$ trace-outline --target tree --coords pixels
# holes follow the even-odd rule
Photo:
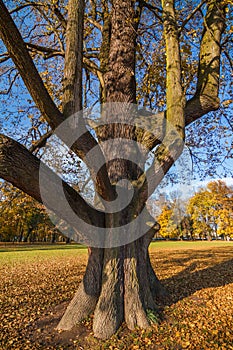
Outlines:
[[[169,203],[169,202],[165,205],[164,205],[160,214],[157,219],[160,226],[159,233],[162,237],[168,238],[179,238],[181,239],[185,237],[188,238],[193,238],[193,224],[191,216],[185,212],[179,213],[175,202]]]
[[[159,232],[162,237],[169,238],[176,238],[180,235],[179,234],[177,227],[177,223],[174,217],[174,206],[167,204],[162,208],[162,212],[161,213],[158,217],[158,222],[160,226],[160,228]]]
[[[218,109],[220,105],[219,95],[221,41],[226,22],[227,1],[207,1],[187,3],[176,9],[174,1],[168,0],[148,2],[131,0],[95,1],[69,0],[67,8],[65,1],[20,2],[19,6],[13,8],[13,1],[7,10],[4,2],[0,0],[0,32],[7,51],[2,53],[2,62],[12,60],[39,112],[39,124],[32,124],[37,137],[43,131],[44,135],[30,147],[26,141],[26,147],[10,137],[0,134],[0,176],[42,203],[38,174],[41,163],[35,152],[43,145],[53,130],[88,103],[95,103],[96,87],[100,89],[100,100],[102,104],[111,103],[112,109],[108,113],[113,123],[93,126],[94,132],[90,130],[81,114],[75,119],[76,127],[82,136],[72,144],[71,149],[86,165],[90,172],[96,193],[103,206],[117,198],[118,181],[125,178],[131,181],[134,191],[132,201],[124,210],[113,213],[93,209],[66,181],[62,183],[66,199],[76,215],[94,228],[105,228],[111,233],[115,228],[124,226],[145,212],[145,225],[152,220],[145,208],[146,201],[182,152],[185,138],[185,128],[208,113]],[[145,227],[134,227],[141,235],[130,243],[107,248],[90,247],[88,264],[84,278],[75,296],[59,324],[58,329],[67,330],[94,311],[93,327],[95,336],[106,339],[116,331],[124,320],[130,330],[138,326],[144,328],[149,326],[147,310],[156,310],[156,298],[164,295],[164,290],[151,266],[147,247],[159,226],[155,223],[144,232]],[[134,141],[131,149],[125,151],[134,154],[140,153],[140,168],[127,160],[117,158],[117,149],[103,148],[106,140],[122,138]],[[66,212],[62,205],[55,210],[56,203],[63,202],[57,187],[58,177],[54,174],[53,180],[45,184],[45,191],[53,191],[53,204],[49,207],[62,219],[66,220]],[[195,35],[191,28],[194,23],[199,23],[199,28],[202,32],[198,47],[193,52],[199,62],[195,65],[190,56],[190,46],[185,40],[185,27],[189,36]],[[157,96],[160,113],[142,113],[146,122],[140,125],[131,116],[140,115],[140,108],[136,109],[135,104],[153,104]],[[62,104],[60,90],[56,90],[58,73],[54,65],[57,57],[64,57]],[[103,165],[97,172],[95,161],[87,155],[95,146],[98,162]],[[23,26],[27,18],[24,11],[21,22],[19,13],[28,9],[37,14]],[[154,159],[150,167],[146,167],[146,157],[153,149]],[[143,49],[140,40],[153,34],[153,40],[147,39]],[[115,153],[113,161],[105,162],[106,155]],[[129,191],[124,182],[120,182],[126,197]],[[44,71],[40,60],[42,54],[46,61]],[[135,232],[127,232],[122,229],[123,235],[135,236]],[[44,171],[50,174],[54,171],[44,165]],[[123,115],[123,122],[115,119],[119,113]],[[121,103],[122,112],[117,109],[115,102]],[[38,33],[30,30],[34,22]],[[149,64],[149,52],[154,64]],[[54,72],[51,76],[48,72],[49,68]],[[90,87],[95,85],[95,94]],[[13,93],[12,84],[8,90]],[[64,46],[64,33],[67,41]],[[196,88],[193,80],[196,75]],[[91,96],[87,101],[88,91]],[[166,112],[164,103],[166,96]]]
[[[20,242],[35,241],[48,241],[48,237],[52,242],[57,235],[57,231],[51,222],[43,206],[32,198],[16,188],[15,188],[5,182],[0,185],[0,200],[1,206],[0,215],[1,213],[0,222],[1,222],[0,229],[0,241],[16,241]]]
[[[212,222],[213,218],[212,217],[213,201],[210,195],[207,190],[202,190],[197,193],[190,199],[188,207],[188,211],[193,221],[193,227],[196,234],[199,238],[206,238],[211,239],[212,233]]]
[[[232,189],[226,185],[223,181],[213,181],[208,184],[206,189],[200,189],[189,201],[187,206],[187,210],[191,217],[193,222],[194,233],[200,237],[206,237],[210,239],[214,237],[222,235],[222,237],[227,236],[231,237],[232,225]]]

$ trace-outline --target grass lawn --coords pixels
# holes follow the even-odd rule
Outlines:
[[[13,245],[0,245],[0,302],[1,306],[0,323],[0,350],[17,349],[27,350],[48,349],[110,349],[155,349],[162,350],[191,349],[196,350],[211,349],[232,350],[233,344],[233,242],[214,241],[210,242],[169,242],[164,241],[151,243],[150,252],[152,263],[159,277],[170,292],[169,299],[158,302],[160,318],[158,324],[153,324],[150,329],[145,331],[141,330],[130,331],[123,325],[115,336],[106,342],[96,340],[91,331],[92,317],[86,320],[72,332],[57,333],[54,329],[83,276],[87,259],[87,249],[79,245]]]
[[[55,244],[47,245],[49,244],[43,245],[23,244],[8,245],[0,244],[0,264],[16,264],[34,261],[37,262],[42,261],[45,259],[52,259],[70,257],[87,254],[87,248],[77,244],[68,245],[64,244],[63,245]]]
[[[150,247],[151,251],[153,251],[159,249],[159,250],[163,249],[167,250],[171,249],[175,250],[184,249],[208,249],[216,247],[225,247],[232,246],[233,248],[233,241],[228,241],[230,242],[224,241],[156,241],[151,243]]]

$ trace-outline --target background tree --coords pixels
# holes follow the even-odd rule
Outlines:
[[[1,184],[0,190],[1,196],[0,223],[1,221],[0,230],[0,240],[8,242],[10,241],[25,242],[29,241],[31,242],[36,241],[53,242],[57,239],[62,237],[56,230],[43,206],[32,198],[16,188],[15,188],[5,182]]]
[[[206,189],[200,189],[189,201],[187,208],[187,210],[191,217],[193,221],[193,225],[194,233],[201,238],[206,237],[209,239],[221,235],[219,234],[231,236],[232,224],[232,189],[226,185],[223,181],[215,181],[209,183]]]
[[[124,177],[131,181],[135,190],[132,205],[117,215],[96,211],[67,182],[63,181],[65,195],[74,212],[91,226],[111,229],[125,224],[140,214],[145,207],[148,198],[183,151],[185,128],[208,113],[219,109],[220,55],[226,51],[227,63],[232,64],[228,53],[229,37],[222,35],[225,27],[230,35],[230,28],[226,18],[227,1],[179,2],[168,0],[150,2],[129,0],[97,1],[72,0],[66,1],[39,2],[21,1],[16,5],[14,1],[7,2],[7,6],[0,0],[0,31],[5,47],[1,56],[2,72],[11,82],[3,92],[17,96],[17,83],[21,86],[21,78],[31,97],[21,91],[20,97],[25,103],[22,108],[13,109],[28,115],[30,121],[20,127],[29,128],[19,137],[12,138],[16,119],[12,117],[13,128],[8,128],[8,123],[4,124],[3,131],[7,129],[6,135],[0,135],[0,176],[41,202],[38,173],[40,164],[41,148],[54,129],[68,117],[85,106],[90,107],[97,102],[123,102],[127,111],[127,103],[153,106],[158,105],[159,114],[152,112],[147,113],[146,122],[153,134],[134,124],[126,123],[96,128],[90,133],[81,115],[77,120],[77,125],[83,137],[72,145],[72,152],[82,160],[89,169],[95,191],[102,201],[113,201],[116,197],[115,184]],[[77,293],[59,324],[59,329],[68,329],[94,311],[93,330],[97,337],[106,338],[113,334],[124,320],[130,329],[149,326],[146,309],[156,310],[155,298],[163,294],[163,290],[150,264],[148,246],[157,228],[156,224],[143,236],[130,244],[110,249],[90,248],[86,273]],[[145,152],[143,160],[150,153],[154,158],[149,168],[142,162],[140,170],[122,159],[115,159],[105,164],[104,157],[109,150],[101,148],[104,140],[126,138],[144,146]],[[97,149],[98,157],[105,165],[96,173],[94,164],[86,156],[93,147]],[[56,188],[55,182],[47,182],[47,188],[54,191],[54,203],[61,203],[61,197]],[[197,122],[195,127],[201,135],[205,132],[205,124]],[[67,215],[62,207],[55,213],[65,220]],[[230,86],[226,75],[225,86],[225,97]],[[148,192],[148,179],[152,180],[153,185]],[[44,168],[50,173],[55,169]],[[114,121],[114,109],[111,115]],[[196,46],[190,45],[193,40]]]
[[[193,221],[193,228],[195,232],[196,235],[200,238],[206,238],[211,239],[212,234],[213,230],[212,226],[213,222],[213,216],[212,218],[213,210],[213,204],[214,204],[209,192],[205,190],[202,190],[195,194],[195,196],[191,198],[189,202],[188,209],[188,213],[190,214]]]
[[[179,237],[179,231],[177,225],[177,223],[174,217],[174,204],[172,205],[167,204],[162,208],[162,212],[161,213],[158,217],[158,219],[157,219],[160,226],[159,234],[163,237],[166,238],[175,238]]]

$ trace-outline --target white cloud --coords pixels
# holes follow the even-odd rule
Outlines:
[[[209,179],[202,181],[193,181],[192,183],[192,187],[205,187],[209,182],[216,181],[223,181],[225,182],[227,186],[232,186],[233,184],[233,178],[231,177],[224,177],[226,178],[221,178]]]

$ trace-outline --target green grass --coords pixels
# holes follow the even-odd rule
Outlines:
[[[13,263],[21,262],[23,263],[33,261],[41,261],[45,259],[64,257],[73,257],[85,254],[87,254],[87,248],[78,244],[73,244],[69,245],[63,244],[41,244],[37,245],[29,244],[5,244],[7,245],[1,244],[0,247],[0,265],[9,263]],[[150,251],[155,252],[159,250],[203,249],[208,249],[220,247],[225,247],[229,246],[233,247],[233,242],[215,241],[208,242],[206,241],[196,241],[192,242],[180,241],[159,241],[157,242],[152,242],[150,246]]]
[[[27,250],[25,251],[44,250],[57,250],[82,249],[86,249],[86,247],[79,244],[50,244],[44,243],[46,244],[38,243],[40,244],[34,243],[36,244],[30,243],[4,243],[0,243],[0,254],[1,252],[18,251],[22,251]]]
[[[175,250],[186,249],[208,249],[220,247],[225,247],[229,246],[233,247],[233,241],[227,242],[229,241],[156,241],[151,243],[150,248],[153,251],[158,249],[161,250],[171,249]]]
[[[82,255],[87,253],[87,248],[83,246],[77,244],[67,245],[35,245],[22,244],[18,245],[0,245],[0,265],[10,263],[25,263],[25,262],[29,263],[32,261],[41,261],[45,259],[64,257],[72,257]]]

